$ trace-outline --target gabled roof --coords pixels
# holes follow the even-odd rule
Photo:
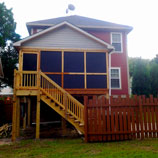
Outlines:
[[[0,57],[0,78],[3,78],[4,77],[2,64],[1,59]]]
[[[73,16],[68,16],[55,18],[51,19],[35,21],[31,22],[29,22],[26,24],[29,31],[31,25],[32,26],[53,26],[60,23],[65,21],[80,28],[84,28],[95,29],[112,29],[127,30],[125,31],[130,32],[133,28],[129,26],[113,23],[105,21],[95,19],[81,16],[75,15],[71,15]]]
[[[19,41],[14,43],[13,45],[16,47],[22,46],[22,44],[28,41],[41,36],[42,35],[46,34],[47,33],[63,26],[66,25],[82,34],[95,41],[105,46],[105,48],[109,49],[109,52],[115,49],[114,48],[113,46],[98,38],[94,36],[79,28],[65,21],[56,25],[46,29],[31,36],[29,36]]]

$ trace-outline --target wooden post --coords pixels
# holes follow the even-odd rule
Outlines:
[[[13,107],[12,122],[12,141],[15,141],[16,139],[16,126],[17,118],[16,120],[17,114],[17,108],[16,110],[17,106],[16,108],[17,104],[16,89],[17,88],[16,85],[16,78],[17,74],[15,69],[14,72],[14,88],[13,103]]]
[[[39,80],[41,79],[40,76],[40,72],[38,69],[37,78],[37,84],[38,92],[37,99],[36,114],[36,139],[39,139],[40,137],[40,85],[41,81]]]
[[[62,134],[65,135],[66,135],[66,120],[64,119],[67,119],[67,95],[68,94],[64,93],[63,103],[65,107],[65,118],[63,118],[61,119],[62,123]]]
[[[16,127],[17,137],[21,136],[20,135],[20,99],[21,98],[17,97],[17,122]]]
[[[143,113],[142,109],[142,105],[141,96],[139,96],[139,109],[140,117],[141,131],[141,139],[144,139],[144,135],[143,122],[143,118],[142,111]]]
[[[62,135],[65,136],[67,132],[66,129],[66,120],[62,117],[61,121],[63,122],[61,122],[62,128]]]
[[[87,107],[88,103],[88,96],[84,96],[84,121],[85,135],[85,142],[88,142],[88,111]]]
[[[26,127],[26,112],[23,119],[23,128],[25,131]]]
[[[37,97],[37,101],[36,114],[36,139],[39,139],[40,137],[40,95],[39,93]]]
[[[14,96],[13,103],[13,111],[12,124],[12,141],[15,141],[16,139],[17,133],[16,135],[17,129],[16,131],[17,118],[16,120],[17,116],[17,98],[18,97]]]
[[[28,115],[27,119],[28,127],[30,127],[30,119],[31,107],[31,101],[29,97],[28,100]]]
[[[68,94],[64,93],[64,97],[63,100],[64,98],[63,103],[65,107],[65,120],[67,117],[67,95]]]

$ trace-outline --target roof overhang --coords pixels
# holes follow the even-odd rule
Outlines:
[[[94,26],[80,25],[75,25],[79,28],[84,29],[88,29],[99,30],[97,29],[106,30],[113,30],[124,31],[128,33],[132,31],[133,29],[133,27],[129,26],[118,26],[120,27],[114,26]],[[41,27],[51,27],[56,25],[54,24],[47,24],[35,23],[30,22],[26,23],[26,25],[29,32],[31,28],[34,27],[40,26]]]

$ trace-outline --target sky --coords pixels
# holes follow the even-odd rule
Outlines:
[[[21,35],[22,39],[23,38],[29,35],[28,34],[26,26],[26,22],[28,22],[53,18],[70,15],[77,15],[89,17],[111,22],[132,26],[133,30],[128,34],[128,55],[131,57],[141,57],[145,59],[151,59],[155,57],[158,52],[158,0],[0,0],[0,3],[4,2],[8,9],[13,8],[14,18],[17,25],[16,32]],[[66,14],[67,5],[71,3],[75,5],[75,11]]]

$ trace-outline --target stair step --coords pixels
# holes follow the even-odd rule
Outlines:
[[[75,123],[76,121],[76,123],[81,121],[77,120],[74,120]]]
[[[80,128],[81,127],[85,125],[82,123],[79,124]]]

